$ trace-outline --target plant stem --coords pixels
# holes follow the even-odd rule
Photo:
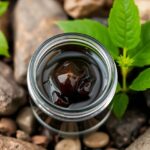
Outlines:
[[[127,92],[127,86],[126,81],[127,83],[126,78],[127,80],[128,67],[124,66],[122,68],[121,66],[122,74],[122,88],[123,92]],[[123,50],[123,55],[124,61],[126,59],[127,55],[127,50],[125,47]]]
[[[127,90],[126,77],[127,79],[127,68],[123,67],[122,70],[122,83],[123,87],[122,88],[123,92],[126,92]]]

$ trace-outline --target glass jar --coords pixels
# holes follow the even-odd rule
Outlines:
[[[74,33],[68,33],[64,34],[61,34],[48,39],[36,50],[31,59],[28,69],[27,80],[29,92],[32,98],[31,103],[32,109],[35,116],[39,122],[51,131],[58,134],[62,136],[73,136],[85,134],[97,129],[104,123],[109,116],[111,111],[111,105],[112,99],[115,93],[117,82],[117,72],[115,64],[113,60],[108,53],[100,43],[94,39],[86,35]],[[87,58],[93,57],[95,62],[101,70],[101,74],[102,78],[101,87],[99,94],[92,102],[84,106],[73,108],[67,108],[61,107],[57,105],[50,101],[51,97],[49,97],[45,94],[45,90],[43,88],[42,81],[43,75],[44,77],[43,71],[46,64],[54,62],[59,60],[54,58],[58,57],[58,55],[64,57],[63,53],[61,53],[60,48],[65,45],[81,45],[85,47]]]

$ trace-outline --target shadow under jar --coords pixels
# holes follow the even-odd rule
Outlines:
[[[97,129],[104,123],[110,114],[111,108],[111,102],[115,92],[117,83],[117,72],[116,67],[114,62],[110,56],[101,44],[94,39],[86,35],[74,33],[70,33],[66,34],[61,34],[48,39],[36,50],[32,57],[29,65],[27,79],[29,92],[32,98],[31,103],[32,109],[34,114],[39,122],[46,127],[51,131],[58,134],[62,136],[73,136],[85,134]]]

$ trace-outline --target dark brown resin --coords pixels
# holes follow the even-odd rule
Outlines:
[[[53,76],[54,82],[55,82],[58,89],[59,90],[54,89],[57,91],[53,91],[53,99],[55,103],[61,106],[68,106],[73,103],[76,103],[80,101],[87,100],[89,99],[89,94],[95,81],[95,79],[90,72],[92,71],[89,65],[85,62],[81,60],[67,60],[63,62],[62,62],[54,69]]]

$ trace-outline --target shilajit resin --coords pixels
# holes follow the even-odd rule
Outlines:
[[[48,128],[52,131],[58,134],[65,136],[72,136],[87,133],[97,129],[108,117],[110,113],[110,104],[114,95],[116,87],[117,81],[117,76],[116,67],[112,59],[109,55],[104,49],[97,41],[90,37],[82,34],[71,33],[69,34],[63,34],[55,36],[49,39],[42,44],[36,51],[31,59],[28,70],[28,86],[30,94],[32,98],[31,104],[34,113],[36,117],[44,126]]]

